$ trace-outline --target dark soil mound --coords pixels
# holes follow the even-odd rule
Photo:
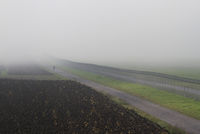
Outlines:
[[[0,134],[96,134],[94,133],[103,134],[108,134],[112,133],[117,134],[167,134],[168,132],[159,126],[148,120],[140,116],[133,111],[128,110],[118,105],[113,102],[108,98],[92,89],[88,87],[72,81],[44,81],[22,80],[0,80]]]

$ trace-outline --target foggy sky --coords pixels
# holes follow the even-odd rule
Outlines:
[[[68,0],[0,0],[0,60],[11,60],[24,59],[28,57],[39,57],[42,55],[50,55],[76,61],[100,63],[105,62],[121,62],[125,63],[140,62],[164,62],[175,61],[200,60],[200,13],[200,0]]]

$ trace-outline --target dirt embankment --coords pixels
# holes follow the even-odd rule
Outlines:
[[[36,64],[29,64],[25,65],[13,65],[7,66],[8,74],[11,75],[52,75],[51,73],[43,69],[43,68]]]

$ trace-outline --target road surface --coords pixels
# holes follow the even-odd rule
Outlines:
[[[142,99],[138,97],[131,95],[128,94],[118,90],[102,85],[89,80],[84,79],[78,76],[72,74],[68,72],[56,69],[55,72],[69,79],[75,80],[81,83],[89,86],[93,88],[98,91],[107,93],[108,94],[119,98],[125,101],[134,107],[135,107],[153,116],[170,124],[184,130],[190,134],[200,134],[200,120],[197,120],[179,113],[175,111],[162,107],[158,105]]]

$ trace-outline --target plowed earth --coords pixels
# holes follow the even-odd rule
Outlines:
[[[136,113],[125,108],[113,102],[107,97],[88,87],[72,81],[45,81],[23,80],[11,80],[5,79],[0,81],[0,134],[107,134],[168,134],[167,131],[156,124],[140,116]]]

